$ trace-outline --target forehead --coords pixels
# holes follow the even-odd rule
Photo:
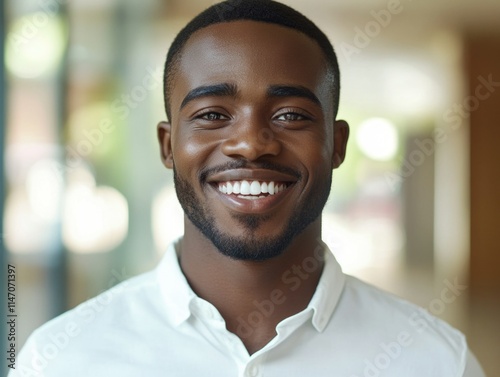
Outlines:
[[[253,21],[235,21],[211,25],[194,33],[184,47],[172,90],[172,106],[174,110],[180,98],[195,87],[224,82],[231,82],[236,84],[240,90],[266,90],[271,85],[290,84],[308,87],[320,97],[329,95],[326,58],[316,41],[296,30],[278,25]]]

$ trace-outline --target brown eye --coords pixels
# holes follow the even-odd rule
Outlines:
[[[304,116],[300,114],[292,112],[290,112],[283,114],[279,115],[276,119],[280,121],[299,121],[309,119]]]
[[[207,112],[209,113],[202,114],[197,118],[210,121],[214,121],[228,119],[227,117],[219,113],[213,112]]]

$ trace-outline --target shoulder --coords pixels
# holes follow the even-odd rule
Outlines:
[[[134,311],[138,310],[145,305],[150,305],[152,301],[157,301],[157,288],[155,271],[151,271],[124,281],[92,298],[48,322],[37,330],[34,334],[42,334],[53,329],[59,329],[70,323],[76,326],[87,327],[91,324],[95,326],[102,325],[109,321],[116,321]]]
[[[139,339],[142,334],[149,334],[154,331],[153,327],[159,325],[154,321],[161,321],[161,310],[156,275],[156,271],[152,271],[125,281],[53,319],[33,332],[20,352],[17,362],[17,372],[23,375],[43,376],[46,372],[50,375],[61,375],[58,370],[66,370],[73,365],[85,365],[86,361],[95,360],[109,356],[109,353],[120,349],[120,344],[129,343],[131,339]]]
[[[412,369],[417,368],[419,375],[463,376],[468,360],[468,346],[464,335],[459,331],[422,308],[396,296],[350,276],[346,276],[345,287],[333,319],[350,329],[350,334],[356,334],[362,345],[358,348],[365,357],[365,364],[377,369],[377,363],[390,362],[392,368],[400,368],[404,372],[409,365]]]
[[[349,306],[354,305],[359,308],[364,308],[369,315],[365,316],[367,320],[374,321],[385,328],[387,326],[392,327],[397,326],[407,329],[411,329],[419,333],[427,332],[431,335],[444,338],[448,341],[459,346],[463,344],[465,339],[463,334],[442,320],[429,313],[429,311],[406,300],[360,280],[351,276],[347,276],[346,281],[343,298],[345,304]],[[441,305],[447,305],[443,301]]]
[[[434,316],[427,310],[410,302],[351,276],[347,276],[343,298],[343,303],[347,306],[356,306],[363,314],[363,321],[370,325],[376,325],[382,331],[391,333],[395,330],[413,335],[414,341],[428,345],[444,346],[446,350],[453,353],[460,358],[465,356],[467,346],[464,335],[444,321]]]

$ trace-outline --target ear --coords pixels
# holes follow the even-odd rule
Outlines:
[[[333,169],[337,168],[341,165],[345,158],[346,153],[346,149],[349,136],[349,126],[347,122],[343,120],[337,120],[334,124],[334,149],[332,159],[332,163]]]
[[[161,159],[165,167],[172,169],[174,164],[173,165],[173,160],[171,144],[171,124],[165,121],[161,121],[157,127],[157,134],[160,147]]]

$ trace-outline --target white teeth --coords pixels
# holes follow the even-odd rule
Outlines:
[[[264,193],[268,193],[268,184],[265,182],[264,181],[261,185],[261,192]]]
[[[241,184],[240,194],[243,195],[249,195],[250,193],[250,186],[249,182],[245,180],[246,181],[242,181]]]
[[[275,186],[274,182],[270,182],[268,185],[268,193],[272,195],[276,194],[275,193]]]
[[[240,194],[241,190],[240,192],[240,182],[235,182],[233,186],[233,193],[236,194]]]
[[[240,195],[238,197],[243,199],[252,200],[256,200],[262,198],[266,197],[264,196],[254,196],[250,195],[246,196]]]
[[[250,186],[250,194],[253,195],[257,195],[261,194],[261,186],[259,182],[257,181],[253,181]]]
[[[266,196],[261,194],[275,195],[282,191],[284,191],[287,186],[284,184],[277,184],[273,181],[269,182],[260,182],[255,180],[251,181],[244,180],[242,181],[229,182],[219,183],[218,187],[219,191],[225,194],[232,195],[230,194],[240,195],[240,197],[247,196],[249,197],[252,196],[252,199],[265,197]]]

